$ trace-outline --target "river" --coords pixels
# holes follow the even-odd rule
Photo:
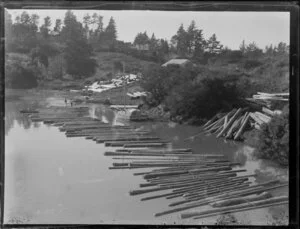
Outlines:
[[[154,217],[155,213],[168,209],[168,204],[181,199],[167,199],[163,198],[146,201],[140,201],[141,196],[130,196],[128,191],[139,188],[139,183],[145,183],[141,176],[134,176],[133,173],[148,169],[126,170],[108,170],[113,161],[110,157],[104,156],[104,152],[113,149],[82,138],[68,138],[56,127],[39,123],[33,123],[25,116],[19,113],[20,109],[39,104],[39,98],[34,101],[21,98],[5,102],[5,182],[4,223],[49,224],[177,224],[215,224],[217,216],[198,220],[182,220],[178,213],[168,215],[160,217]],[[257,183],[277,178],[284,180],[288,179],[287,169],[280,168],[268,161],[258,160],[252,157],[253,148],[243,144],[222,139],[217,139],[213,136],[207,136],[201,135],[194,140],[183,141],[188,137],[199,132],[199,127],[190,126],[164,122],[149,122],[147,123],[134,123],[135,126],[142,128],[149,128],[157,135],[172,142],[175,147],[188,147],[199,153],[221,153],[226,155],[230,161],[242,163],[236,168],[244,168],[248,171],[240,175],[257,173],[257,177],[251,179],[252,183]],[[235,214],[238,220],[245,224],[262,225],[270,225],[278,215],[287,211],[287,206],[282,206],[248,211]],[[90,115],[110,123],[125,123],[115,112],[103,105],[90,105]],[[51,97],[43,101],[43,105],[64,105],[63,99]],[[280,189],[277,193],[287,195],[288,189]]]

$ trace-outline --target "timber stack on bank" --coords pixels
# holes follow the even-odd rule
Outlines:
[[[249,107],[234,109],[229,112],[223,113],[219,113],[212,117],[208,122],[203,125],[203,132],[207,134],[216,134],[216,138],[223,137],[226,139],[238,140],[242,140],[243,133],[248,129],[254,128],[259,130],[263,124],[268,124],[275,115],[279,115],[283,112],[280,110],[271,110],[271,107],[274,107],[274,102],[281,102],[285,104],[289,101],[288,99],[289,93],[278,93],[274,94],[264,93],[258,92],[258,95],[253,95],[253,98],[246,99],[246,101],[250,102]],[[253,103],[255,105],[253,108]]]

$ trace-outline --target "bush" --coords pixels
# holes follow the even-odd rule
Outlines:
[[[28,89],[32,88],[37,87],[38,83],[36,74],[33,68],[26,66],[28,67],[23,66],[19,63],[14,61],[12,62],[6,63],[5,68],[5,81],[6,87],[10,88],[19,89]]]
[[[239,103],[241,95],[235,84],[236,83],[229,83],[226,78],[204,78],[197,84],[191,81],[179,86],[173,90],[166,100],[166,105],[170,108],[171,116],[175,116],[180,115],[184,120],[192,118],[196,118],[200,119],[205,118],[209,118],[219,111],[222,110],[229,110],[236,106]]]
[[[248,70],[252,68],[254,68],[262,65],[263,63],[259,61],[255,60],[246,60],[244,64],[244,68]]]
[[[261,129],[258,133],[258,138],[257,149],[255,154],[258,158],[269,159],[274,161],[282,165],[286,166],[288,165],[289,151],[289,109],[287,104],[283,109],[283,113],[272,118],[272,119],[268,124],[262,125]]]

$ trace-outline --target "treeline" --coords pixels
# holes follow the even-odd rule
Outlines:
[[[23,63],[19,61],[14,61],[6,62],[6,66],[7,72],[6,71],[7,85],[14,87],[20,87],[14,83],[23,82],[24,75],[22,71],[29,71],[29,75],[35,76],[36,80],[44,74],[44,79],[47,79],[51,72],[53,78],[62,78],[64,74],[69,74],[76,78],[82,78],[90,76],[94,74],[96,69],[97,64],[93,57],[93,49],[86,36],[86,30],[76,17],[72,11],[67,11],[64,18],[63,22],[58,18],[52,31],[50,28],[52,23],[50,17],[45,17],[42,25],[38,27],[39,16],[35,14],[29,15],[25,10],[21,15],[16,17],[13,24],[11,16],[6,10],[5,15],[5,34],[6,40],[5,45],[7,55],[11,52],[25,54],[31,58],[29,62]],[[106,35],[106,39],[112,41],[107,34],[110,34],[111,21],[109,25],[104,32]],[[41,69],[46,69],[42,74]],[[36,86],[36,81],[32,86]],[[12,69],[20,69],[17,71]]]
[[[204,34],[202,29],[197,28],[195,21],[191,21],[190,25],[185,30],[183,24],[180,25],[175,35],[173,35],[170,42],[164,39],[157,39],[154,33],[149,37],[146,31],[138,33],[135,38],[133,44],[141,49],[148,50],[143,53],[148,53],[156,62],[162,62],[171,58],[171,57],[182,58],[187,58],[191,60],[195,63],[206,64],[211,60],[226,58],[230,59],[234,62],[245,56],[251,59],[259,58],[265,54],[269,56],[286,53],[286,55],[289,51],[289,46],[282,42],[274,46],[272,45],[266,46],[264,50],[258,47],[255,42],[247,44],[243,40],[238,50],[232,50],[222,44],[217,38],[216,34],[212,34],[208,39],[204,39]]]

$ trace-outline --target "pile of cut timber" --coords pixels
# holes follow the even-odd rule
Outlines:
[[[277,111],[272,111],[264,106],[261,113],[260,111],[250,112],[248,108],[244,108],[234,109],[227,113],[219,113],[212,118],[206,123],[203,126],[204,133],[216,134],[217,137],[224,137],[227,139],[240,140],[245,130],[250,127],[253,127],[260,130],[261,125],[264,124],[269,123],[272,117],[272,116],[276,115],[281,114],[281,111],[275,110]]]
[[[272,108],[274,104],[274,102],[278,102],[279,101],[283,103],[287,103],[289,100],[289,92],[285,93],[268,93],[258,92],[257,94],[252,96],[252,98],[246,98],[246,99],[248,102],[253,103],[259,106],[264,106],[270,108]]]
[[[140,199],[144,201],[162,198],[172,199],[177,198],[182,198],[170,204],[171,209],[155,214],[156,217],[191,209],[203,206],[210,206],[211,210],[182,213],[181,217],[184,218],[195,217],[195,218],[211,216],[221,214],[225,212],[233,212],[278,205],[287,203],[288,199],[286,196],[278,197],[273,197],[268,191],[288,186],[288,183],[282,183],[278,180],[274,180],[258,184],[252,184],[248,179],[257,175],[253,174],[241,175],[240,172],[247,172],[243,169],[233,169],[239,163],[232,163],[220,154],[194,154],[191,149],[178,149],[174,148],[167,150],[132,150],[120,149],[113,152],[106,152],[105,156],[114,156],[113,160],[122,160],[119,162],[115,162],[110,169],[130,169],[153,168],[153,170],[148,172],[143,171],[134,173],[134,175],[142,175],[147,182],[140,184],[140,189],[129,191],[130,195],[147,195]]]
[[[59,127],[60,131],[64,131],[67,137],[84,137],[87,139],[93,140],[97,143],[103,143],[107,146],[112,147],[135,148],[166,148],[170,143],[162,140],[156,136],[153,136],[148,130],[139,130],[132,126],[111,125],[95,118],[89,117],[89,107],[49,107],[51,108],[46,108],[35,111],[25,110],[27,112],[19,111],[29,116],[33,122],[43,122],[47,124]]]

